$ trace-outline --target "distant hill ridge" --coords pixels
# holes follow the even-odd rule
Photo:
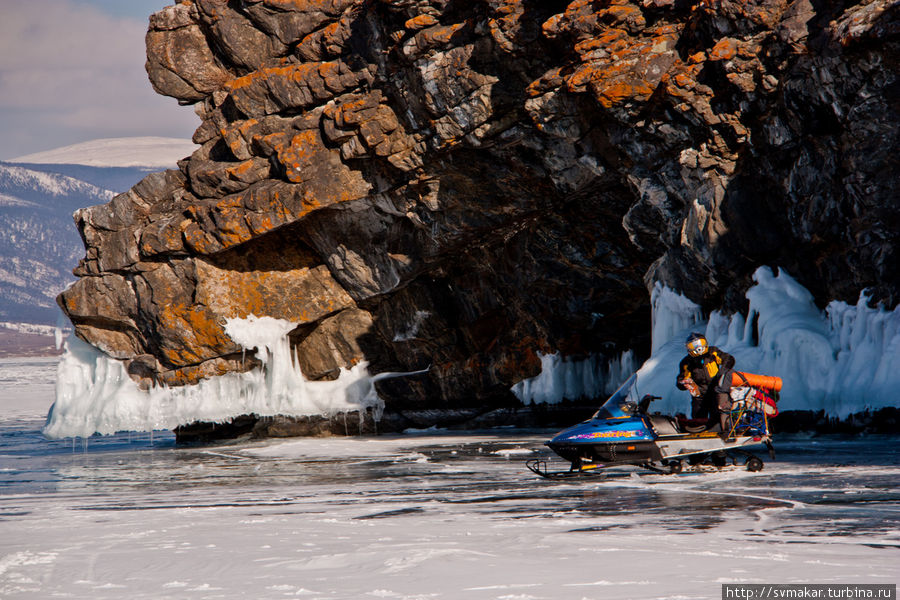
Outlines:
[[[197,147],[188,140],[154,137],[102,139],[19,157],[14,161],[0,161],[0,321],[49,325],[56,323],[59,313],[55,300],[57,294],[73,281],[72,271],[85,251],[72,217],[73,212],[79,208],[106,203],[116,194],[126,191],[150,172],[175,167],[178,160],[192,153]]]
[[[61,197],[77,195],[98,196],[108,200],[113,197],[114,192],[69,175],[37,170],[23,166],[0,163],[0,186],[5,190],[17,191],[25,196],[42,195]]]

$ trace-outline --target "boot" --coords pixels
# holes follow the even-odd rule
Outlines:
[[[722,439],[727,442],[735,441],[732,432],[732,423],[730,417],[730,411],[732,404],[731,399],[729,394],[724,392],[720,392],[716,394],[717,398],[717,406],[719,413]]]
[[[728,414],[720,411],[720,416],[721,436],[724,442],[731,442],[735,441],[731,430],[732,426],[731,420]]]

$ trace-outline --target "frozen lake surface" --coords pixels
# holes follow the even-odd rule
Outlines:
[[[504,430],[466,434],[431,432],[376,438],[295,439],[189,448],[176,447],[170,433],[120,435],[79,441],[46,441],[39,431],[52,398],[53,361],[36,359],[0,360],[0,598],[236,598],[559,599],[720,598],[722,583],[897,583],[900,578],[900,455],[897,437],[776,437],[777,459],[759,473],[736,470],[679,476],[641,475],[563,483],[543,481],[524,469],[525,459],[552,456],[542,445],[551,432]]]

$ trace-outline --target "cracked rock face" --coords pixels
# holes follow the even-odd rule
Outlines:
[[[892,306],[900,299],[898,164],[898,3],[890,0],[827,3],[808,0],[480,0],[184,0],[153,15],[147,37],[147,72],[156,91],[194,105],[202,121],[193,138],[201,147],[174,171],[154,174],[108,204],[81,210],[75,216],[87,248],[77,283],[58,299],[80,337],[126,363],[136,380],[179,385],[253,365],[223,330],[225,318],[268,315],[299,324],[291,335],[308,378],[332,378],[341,367],[368,360],[372,371],[410,371],[433,365],[428,375],[378,383],[389,410],[490,408],[512,404],[509,386],[540,371],[537,351],[579,355],[648,349],[649,287],[659,280],[707,308],[737,309],[754,269],[762,264],[783,266],[821,300],[855,300],[862,287]]]

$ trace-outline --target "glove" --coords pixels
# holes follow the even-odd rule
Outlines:
[[[700,395],[699,389],[694,381],[690,378],[684,378],[679,381],[685,388],[689,392],[691,396],[695,396],[695,397]]]

